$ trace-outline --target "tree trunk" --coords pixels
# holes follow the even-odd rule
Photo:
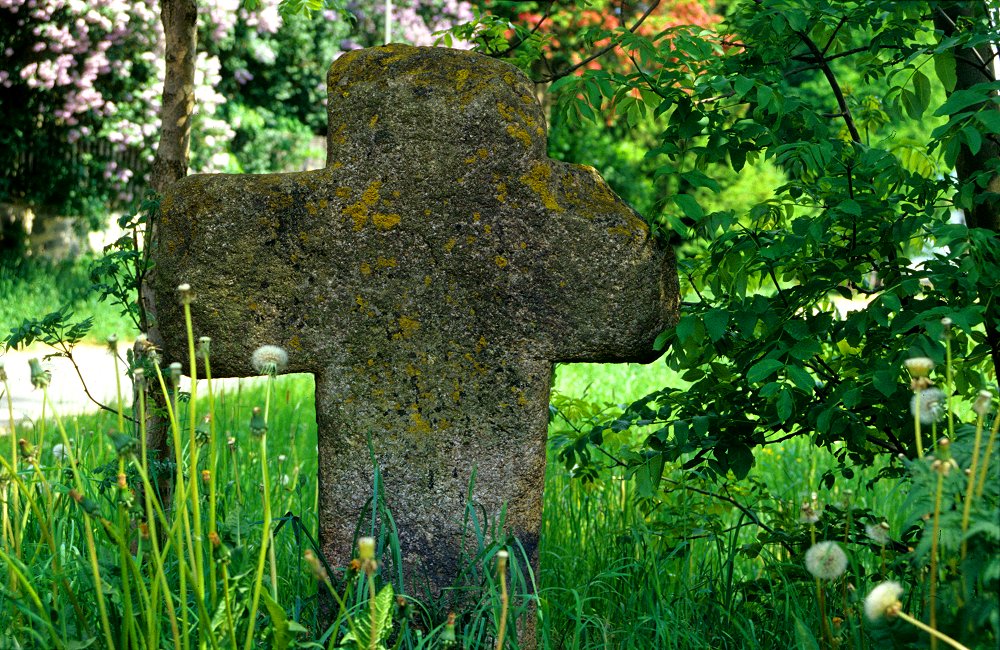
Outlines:
[[[161,195],[169,185],[185,176],[188,170],[191,124],[195,102],[194,85],[195,64],[197,52],[197,0],[160,0],[161,20],[164,32],[165,60],[165,73],[160,112],[160,135],[151,175],[152,189]],[[162,342],[156,320],[156,298],[149,282],[144,280],[140,297],[147,316],[144,328],[150,341],[159,348]],[[158,458],[167,458],[168,446],[167,426],[163,419],[154,415],[147,418],[148,446]],[[156,227],[155,218],[148,224],[146,246],[156,246]],[[156,398],[151,406],[163,408],[162,398]],[[152,390],[149,395],[159,395],[159,390]]]
[[[1000,176],[993,169],[1000,156],[1000,143],[995,136],[985,136],[978,152],[974,153],[963,142],[956,161],[956,172],[960,183],[972,182],[983,173],[989,174],[988,181],[980,192],[979,203],[966,213],[967,226],[1000,232]],[[952,92],[969,89],[978,84],[997,81],[998,72],[995,61],[997,54],[989,43],[975,47],[956,47],[953,52],[956,60],[956,85]],[[982,25],[996,20],[996,13],[992,17],[987,3],[983,0],[967,0],[958,2],[938,2],[934,8],[934,23],[944,39],[963,34],[967,25]],[[1000,310],[993,295],[981,295],[980,300],[986,307],[984,318],[987,338],[991,348],[994,370],[1000,375]],[[1000,105],[993,103],[982,109],[1000,111]]]

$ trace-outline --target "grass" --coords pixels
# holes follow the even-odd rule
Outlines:
[[[202,539],[214,525],[221,543],[215,548],[198,547],[192,501],[167,511],[158,551],[134,524],[150,519],[117,483],[122,466],[105,433],[122,428],[115,415],[105,413],[65,419],[65,437],[51,418],[16,433],[36,449],[37,470],[22,449],[20,474],[19,518],[4,529],[19,532],[19,544],[5,542],[0,567],[0,647],[72,647],[74,641],[119,647],[278,647],[290,637],[328,647],[353,632],[356,647],[368,647],[371,612],[384,622],[374,635],[397,648],[446,647],[453,634],[456,647],[492,647],[500,624],[502,601],[493,568],[497,546],[480,537],[474,565],[483,593],[449,626],[448,611],[413,598],[398,607],[391,598],[403,585],[390,566],[376,573],[318,565],[313,544],[317,528],[316,440],[311,375],[279,376],[267,398],[267,381],[256,380],[215,398],[215,431],[205,446],[188,444],[188,407],[180,403],[183,477],[188,494],[197,487]],[[673,464],[664,468],[663,482],[652,492],[609,460],[638,441],[632,433],[604,443],[606,465],[592,482],[582,482],[552,452],[547,466],[540,571],[536,578],[541,646],[547,648],[926,648],[929,636],[900,621],[873,625],[860,614],[867,589],[890,577],[907,585],[906,610],[927,621],[929,534],[936,483],[945,484],[950,503],[959,503],[965,487],[960,473],[934,474],[929,464],[883,459],[876,467],[844,467],[831,452],[798,438],[756,451],[757,465],[745,481],[726,480]],[[979,568],[966,584],[969,563],[959,559],[959,510],[940,513],[939,627],[977,648],[995,648],[997,563],[996,486],[989,482],[986,499],[977,501],[972,519],[978,533],[966,539]],[[592,413],[612,414],[631,400],[676,379],[660,362],[646,366],[571,365],[557,368],[553,396],[577,411],[570,423],[555,417],[550,432],[554,441]],[[802,554],[818,539],[836,540],[849,554],[846,576],[822,584],[805,570]],[[512,546],[511,621],[526,611],[532,581]],[[269,402],[266,456],[271,481],[261,481],[262,439],[251,435],[252,408]],[[205,497],[209,484],[191,465],[195,448],[202,469],[214,450],[217,460],[209,475],[218,492],[214,520]],[[866,537],[864,525],[888,520],[892,543],[883,547]],[[953,455],[967,467],[973,429],[959,426]],[[376,529],[377,558],[402,553],[390,531]],[[320,597],[344,602],[334,626],[321,625]],[[814,494],[823,514],[814,525],[801,522],[801,507]],[[273,557],[262,533],[265,494],[273,514]],[[55,445],[67,443],[75,449],[80,471],[71,474]],[[142,465],[125,455],[128,487],[138,489]],[[106,615],[101,616],[95,584],[100,584]],[[977,603],[975,619],[958,601]],[[821,593],[828,615],[821,620],[817,599]],[[821,479],[828,471],[836,479],[828,489]],[[206,412],[203,390],[194,412]],[[12,456],[2,437],[3,457]],[[256,599],[258,616],[248,614]],[[158,467],[169,478],[173,467]]]
[[[125,337],[136,329],[129,319],[121,315],[107,303],[100,302],[96,294],[92,291],[88,271],[92,258],[86,258],[54,264],[34,257],[0,257],[0,323],[5,325],[4,332],[27,319],[41,318],[65,305],[69,305],[72,311],[82,317],[93,316],[94,324],[87,339],[93,342],[103,342],[110,333]]]

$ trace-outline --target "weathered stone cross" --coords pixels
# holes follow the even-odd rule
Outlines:
[[[183,319],[174,299],[176,285],[188,281],[197,295],[193,308],[195,334],[212,336],[213,372],[220,376],[251,376],[250,354],[260,344],[278,344],[289,350],[290,371],[315,373],[319,456],[320,534],[327,559],[341,567],[350,560],[356,525],[373,488],[367,439],[372,439],[412,585],[451,586],[458,572],[464,509],[471,475],[476,470],[473,500],[493,522],[506,505],[506,528],[536,558],[541,516],[549,394],[553,361],[652,361],[654,337],[675,318],[678,296],[672,255],[655,246],[643,221],[612,192],[593,169],[548,160],[544,117],[528,80],[512,66],[474,53],[396,45],[348,53],[329,68],[329,162],[324,170],[272,175],[195,175],[176,183],[163,199],[153,281],[167,360],[186,358]]]

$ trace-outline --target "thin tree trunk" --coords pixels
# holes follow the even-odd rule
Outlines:
[[[197,52],[197,0],[160,0],[161,20],[164,32],[165,58],[165,73],[160,112],[160,136],[151,176],[152,189],[161,195],[168,186],[185,176],[188,170],[191,124],[195,102],[194,87],[195,64]],[[159,458],[169,458],[167,428],[162,418],[151,415],[147,421],[148,443],[150,450]],[[140,297],[147,316],[146,333],[152,343],[160,348],[162,341],[156,321],[156,308],[157,300],[148,281],[144,281]],[[146,246],[156,246],[156,224],[154,218],[148,226]],[[153,406],[162,409],[163,399],[154,399]],[[160,390],[152,390],[151,395],[158,395]]]

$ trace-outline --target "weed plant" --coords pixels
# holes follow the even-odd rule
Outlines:
[[[1000,445],[992,395],[943,400],[927,425],[915,418],[925,445],[923,457],[882,457],[875,466],[853,467],[808,440],[794,439],[759,450],[754,472],[741,481],[668,465],[658,486],[615,462],[638,441],[611,436],[591,452],[604,460],[598,473],[580,477],[553,457],[547,468],[540,574],[534,582],[515,541],[496,536],[498,522],[480,522],[470,507],[465,607],[453,609],[422,594],[408,594],[399,567],[400,548],[376,484],[369,516],[358,523],[363,542],[357,560],[348,567],[329,567],[316,545],[317,473],[312,377],[304,375],[280,377],[270,370],[232,392],[214,394],[203,381],[187,396],[171,385],[171,371],[132,361],[143,397],[163,375],[178,452],[170,462],[153,462],[143,455],[141,437],[122,435],[134,414],[142,422],[144,398],[132,410],[63,420],[54,412],[0,440],[3,451],[3,544],[0,548],[0,647],[233,648],[266,647],[324,647],[475,648],[518,647],[519,622],[536,610],[541,648],[996,648],[1000,581]],[[636,378],[608,390],[622,368],[571,366],[558,371],[550,438],[570,436],[594,417],[612,418],[649,387]],[[917,401],[931,388],[951,394],[947,368],[913,379]],[[43,392],[50,380],[38,366],[34,380]],[[197,349],[193,355],[211,359],[205,342]],[[160,500],[162,485],[173,493],[173,501]],[[510,571],[496,571],[505,552]],[[196,374],[211,370],[202,360]]]

